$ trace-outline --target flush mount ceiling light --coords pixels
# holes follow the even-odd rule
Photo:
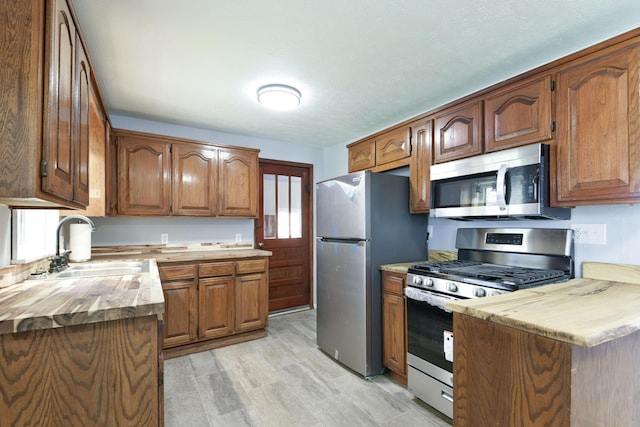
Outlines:
[[[257,96],[258,102],[267,107],[276,110],[286,110],[295,108],[300,104],[301,94],[298,90],[290,86],[279,84],[270,84],[260,87],[257,91]]]

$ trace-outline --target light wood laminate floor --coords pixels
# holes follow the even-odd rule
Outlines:
[[[390,426],[429,426],[450,427],[450,420],[436,413],[414,397],[403,387],[384,374],[367,381],[335,362],[319,350],[316,344],[316,313],[314,309],[270,318],[267,338],[177,358],[165,361],[165,423],[166,427],[219,426]]]

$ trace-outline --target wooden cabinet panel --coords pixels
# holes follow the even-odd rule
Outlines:
[[[170,211],[170,144],[165,142],[127,136],[119,136],[118,141],[118,210],[121,215],[168,215]]]
[[[218,150],[194,144],[174,144],[172,147],[173,173],[172,214],[177,215],[202,216],[213,216],[217,213],[218,180]]]
[[[211,263],[203,263],[199,264],[199,278],[222,276],[232,276],[235,271],[235,262],[213,262]]]
[[[194,342],[197,338],[197,286],[194,280],[180,280],[176,281],[163,282],[163,291],[165,302],[165,322],[164,326],[163,343],[164,347],[169,347]]]
[[[73,129],[75,108],[74,103],[74,60],[76,52],[76,29],[68,6],[65,0],[56,0],[50,15],[52,30],[46,35],[49,46],[46,57],[45,68],[49,70],[48,90],[45,94],[45,114],[44,123],[48,124],[45,128],[45,140],[43,146],[43,157],[46,161],[47,169],[43,175],[42,184],[42,190],[66,200],[72,201],[74,196],[74,137],[75,133]]]
[[[635,44],[620,48],[614,48],[579,59],[558,70],[557,79],[557,197],[559,205],[571,205],[630,202],[635,201],[640,197],[640,118],[639,100],[640,45]]]
[[[406,275],[387,271],[382,271],[383,309],[383,362],[386,367],[390,369],[393,377],[401,383],[406,384],[408,371],[406,354],[407,350],[406,302],[404,295],[404,290],[406,279]]]
[[[158,344],[158,316],[146,316],[133,318],[48,329],[0,335],[0,346],[4,355],[0,359],[0,389],[4,395],[0,402],[0,426],[158,426],[160,414],[159,367],[161,362]]]
[[[410,213],[428,213],[430,206],[430,167],[432,163],[433,120],[421,120],[410,124],[412,148],[412,153],[410,165]]]
[[[199,338],[214,338],[229,335],[234,332],[234,281],[233,277],[220,277],[218,278],[212,278],[200,279],[200,285],[199,308],[200,314],[199,325]]]
[[[266,271],[267,261],[264,259],[257,259],[253,260],[236,261],[236,273],[239,274],[253,273],[258,272],[262,272]]]
[[[571,413],[571,345],[479,319],[454,313],[454,413],[456,426],[476,426],[480,419],[484,425],[525,426],[543,425],[550,426],[569,426]]]
[[[434,146],[434,163],[438,163],[461,158],[468,157],[482,153],[483,147],[482,116],[482,100],[475,100],[461,105],[457,105],[441,112],[435,117]]]
[[[74,201],[75,201],[85,206],[89,206],[90,192],[89,166],[90,152],[90,127],[91,105],[91,92],[90,67],[85,50],[78,34],[76,34],[75,52],[74,101],[75,108],[74,145],[75,158],[74,161]]]
[[[196,264],[170,264],[166,265],[159,265],[159,273],[161,281],[187,279],[195,278],[196,274]]]
[[[399,160],[408,158],[411,154],[411,131],[409,126],[404,126],[375,137],[375,148],[376,152],[375,157],[377,166],[384,165]]]
[[[371,138],[348,146],[348,157],[349,155],[348,170],[349,173],[372,168],[376,165],[376,161],[375,154],[376,156],[375,139]]]
[[[266,327],[268,312],[268,286],[265,273],[247,274],[237,276],[235,287],[236,308],[235,317],[235,328],[237,332],[244,332]]]
[[[532,143],[546,141],[552,139],[551,78],[550,74],[503,88],[484,100],[485,146],[485,151],[490,152]]]
[[[259,189],[258,174],[258,152],[229,148],[220,149],[219,177],[220,183],[219,207],[218,214],[224,216],[257,217],[258,212],[258,193]]]

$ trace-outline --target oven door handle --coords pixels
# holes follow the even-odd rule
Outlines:
[[[431,292],[425,291],[420,290],[412,287],[405,287],[405,295],[409,298],[416,301],[424,302],[435,307],[439,308],[448,313],[451,313],[452,311],[444,307],[447,302],[456,301],[458,298],[439,295]]]

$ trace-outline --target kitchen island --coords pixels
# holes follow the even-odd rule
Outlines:
[[[482,419],[482,425],[610,426],[640,425],[640,410],[636,404],[640,399],[640,365],[637,360],[640,349],[640,283],[635,267],[585,263],[583,269],[584,278],[574,279],[567,282],[519,291],[494,297],[456,301],[446,305],[454,312],[454,426],[472,426]]]
[[[163,413],[161,332],[164,301],[157,266],[152,260],[150,272],[130,275],[42,280],[30,280],[0,289],[0,397],[0,425],[90,425],[153,426],[162,425]]]

